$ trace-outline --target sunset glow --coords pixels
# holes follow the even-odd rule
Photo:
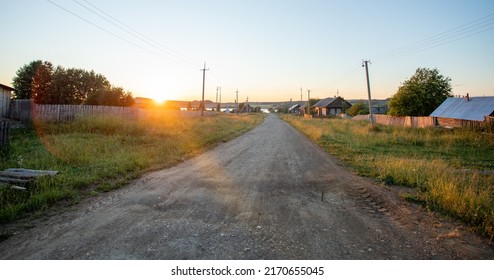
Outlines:
[[[494,2],[461,0],[451,5],[449,1],[403,1],[390,3],[378,1],[196,1],[140,1],[136,2],[106,1],[1,1],[1,9],[9,12],[4,16],[3,34],[6,39],[0,46],[1,53],[5,54],[0,71],[0,82],[9,86],[17,70],[25,64],[38,59],[50,61],[55,65],[93,70],[106,76],[111,83],[130,91],[136,96],[152,98],[158,101],[169,100],[200,100],[202,90],[202,74],[200,70],[206,61],[205,99],[215,100],[217,87],[221,87],[224,102],[233,102],[238,88],[240,100],[275,101],[300,100],[300,87],[305,98],[310,88],[311,96],[322,98],[338,94],[348,99],[366,99],[365,75],[361,66],[363,58],[371,61],[370,70],[373,98],[390,98],[403,82],[420,67],[438,68],[442,74],[452,79],[453,95],[463,95],[468,92],[472,96],[494,95],[494,87],[490,79],[494,75],[492,50],[494,46]]]

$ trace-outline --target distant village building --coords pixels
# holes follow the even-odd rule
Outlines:
[[[302,114],[304,113],[305,105],[301,104],[294,104],[296,105],[292,105],[288,110],[288,113],[293,114]]]
[[[430,116],[435,118],[436,125],[447,127],[476,126],[481,125],[487,122],[492,122],[494,118],[494,97],[469,97],[467,93],[467,96],[463,98],[457,98],[451,97],[446,99],[435,111],[430,114]]]
[[[321,116],[338,115],[349,109],[352,105],[341,97],[337,97],[335,98],[326,98],[321,100],[312,106],[316,112],[316,116]]]

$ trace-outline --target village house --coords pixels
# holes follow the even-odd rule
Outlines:
[[[317,116],[321,116],[338,115],[345,112],[348,109],[352,106],[349,102],[340,97],[337,97],[333,98],[326,98],[321,100],[312,106],[313,107],[315,111]]]
[[[429,115],[434,118],[436,126],[437,125],[445,127],[480,126],[488,122],[494,122],[494,96],[486,97],[470,97],[467,93],[467,96],[463,98],[459,98],[451,97],[446,99],[435,111]]]
[[[298,104],[298,103],[296,104],[291,106],[288,110],[289,113],[292,114],[303,114],[306,106],[303,104]]]

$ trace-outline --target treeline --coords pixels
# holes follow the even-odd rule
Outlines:
[[[132,106],[135,102],[131,92],[127,91],[120,87],[116,87],[110,84],[106,77],[93,71],[87,71],[83,69],[71,68],[65,68],[61,66],[54,67],[52,62],[37,60],[25,65],[18,70],[13,80],[14,92],[14,98],[21,99],[33,99],[36,104],[66,104],[79,105],[83,104],[90,105],[123,106]]]

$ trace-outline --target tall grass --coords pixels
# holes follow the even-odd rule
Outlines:
[[[110,117],[97,117],[83,118],[67,123],[36,122],[32,128],[12,130],[10,157],[0,159],[0,170],[8,168],[24,168],[62,171],[56,177],[39,179],[25,191],[13,190],[7,187],[0,187],[0,223],[15,220],[27,213],[42,212],[53,204],[62,202],[75,203],[82,197],[96,194],[118,188],[147,171],[168,167],[207,150],[221,142],[227,141],[258,125],[263,119],[262,114],[240,115],[219,114],[214,116],[189,118],[171,112],[151,115],[139,120],[128,120]]]
[[[386,184],[406,186],[417,190],[417,194],[409,199],[422,203],[428,207],[456,217],[476,227],[483,233],[494,237],[494,136],[467,129],[447,130],[436,128],[423,129],[379,126],[371,127],[368,123],[341,119],[306,119],[290,116],[283,116],[283,118],[329,152],[354,167],[355,171],[362,175],[377,178]]]

